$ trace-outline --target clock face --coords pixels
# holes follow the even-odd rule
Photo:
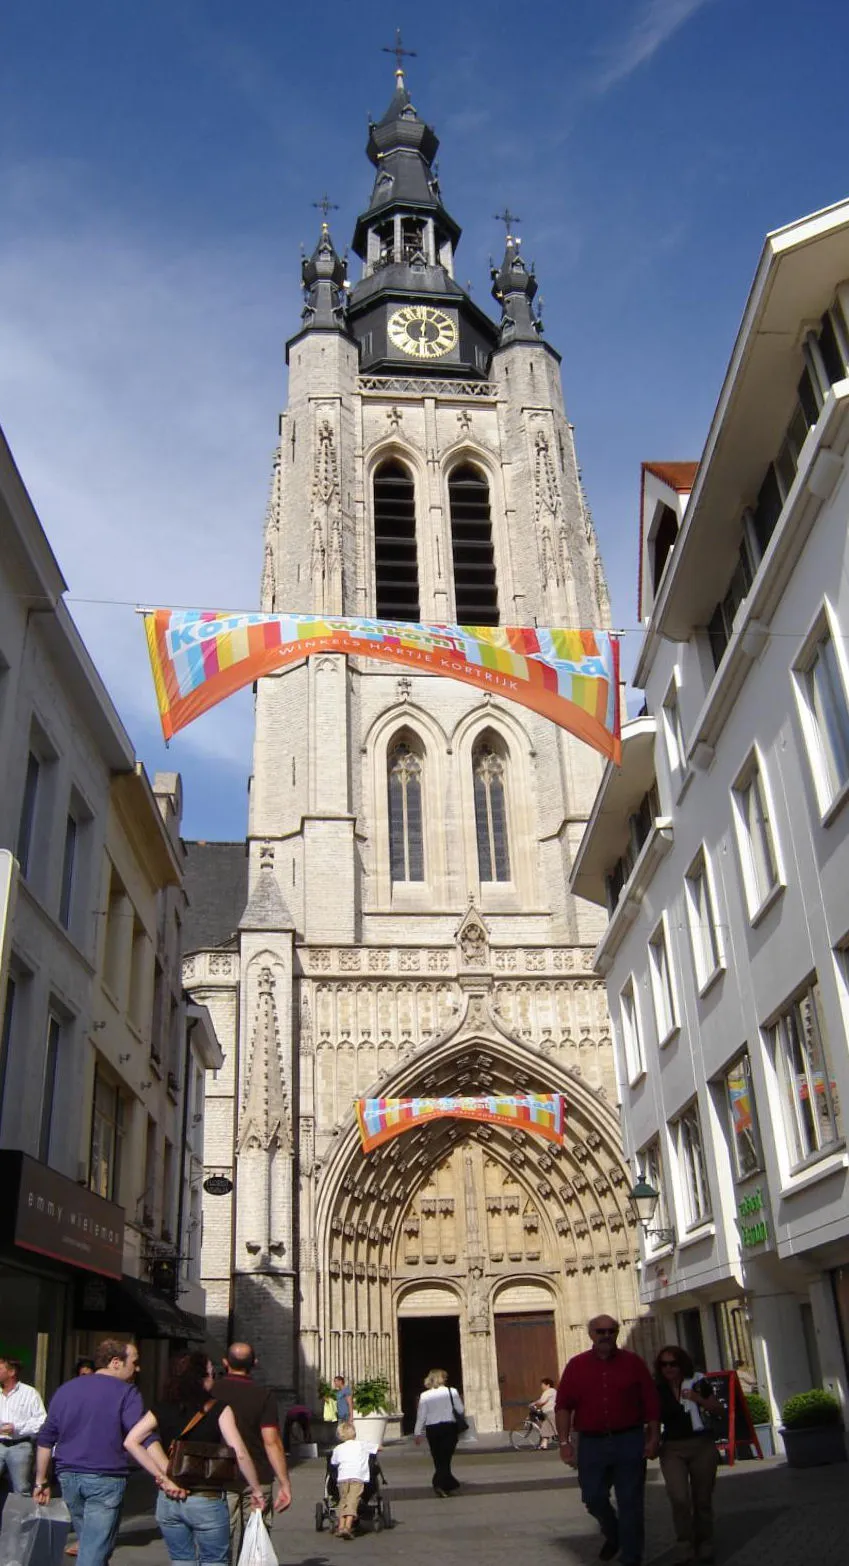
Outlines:
[[[457,328],[446,312],[429,305],[417,304],[403,307],[395,311],[389,318],[388,333],[391,342],[409,356],[423,360],[439,359],[457,345]]]

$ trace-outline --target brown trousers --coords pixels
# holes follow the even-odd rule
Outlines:
[[[711,1544],[713,1530],[712,1499],[719,1459],[715,1444],[709,1436],[704,1435],[686,1439],[664,1441],[660,1450],[660,1463],[671,1507],[677,1541],[698,1546]]]

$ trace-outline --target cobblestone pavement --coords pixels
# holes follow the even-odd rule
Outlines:
[[[435,1500],[429,1486],[430,1470],[426,1455],[401,1446],[385,1451],[383,1461],[395,1523],[390,1532],[361,1536],[350,1547],[314,1527],[315,1504],[323,1492],[324,1461],[304,1462],[293,1471],[293,1508],[274,1522],[272,1536],[281,1566],[332,1566],[337,1557],[364,1554],[377,1566],[463,1566],[474,1560],[494,1566],[589,1566],[598,1558],[599,1532],[583,1510],[574,1477],[563,1468],[556,1453],[535,1454],[483,1451],[458,1456],[455,1467],[464,1489],[450,1500]],[[723,1566],[847,1566],[849,1514],[846,1497],[847,1467],[790,1471],[780,1459],[722,1469],[716,1496],[716,1557]],[[126,1519],[113,1566],[167,1566],[167,1556],[151,1512]],[[669,1566],[674,1557],[668,1504],[657,1464],[651,1464],[647,1489],[647,1566]]]

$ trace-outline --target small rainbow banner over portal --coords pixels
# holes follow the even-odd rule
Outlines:
[[[514,1096],[492,1095],[424,1098],[390,1098],[356,1099],[355,1107],[363,1150],[367,1153],[413,1127],[437,1118],[457,1118],[499,1124],[537,1134],[552,1142],[562,1143],[564,1138],[565,1109],[563,1096],[559,1094]]]
[[[282,613],[275,614],[156,609],[143,615],[163,732],[166,740],[235,691],[314,652],[335,652],[399,664],[413,670],[448,676],[518,703],[545,716],[618,764],[621,760],[618,639],[607,631],[525,627],[472,627]]]

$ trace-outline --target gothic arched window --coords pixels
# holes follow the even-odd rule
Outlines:
[[[497,625],[499,621],[497,590],[488,482],[483,474],[469,464],[464,464],[452,470],[448,482],[457,623],[472,625]]]
[[[378,618],[407,621],[419,620],[419,595],[414,484],[409,470],[397,460],[387,460],[375,472],[373,483],[376,593],[375,612]]]
[[[510,865],[505,786],[506,765],[504,756],[487,740],[482,740],[474,747],[473,762],[475,819],[480,882],[510,881]]]
[[[424,880],[424,854],[422,800],[423,758],[402,738],[391,749],[388,756],[388,781],[390,876],[392,882],[420,882]]]

